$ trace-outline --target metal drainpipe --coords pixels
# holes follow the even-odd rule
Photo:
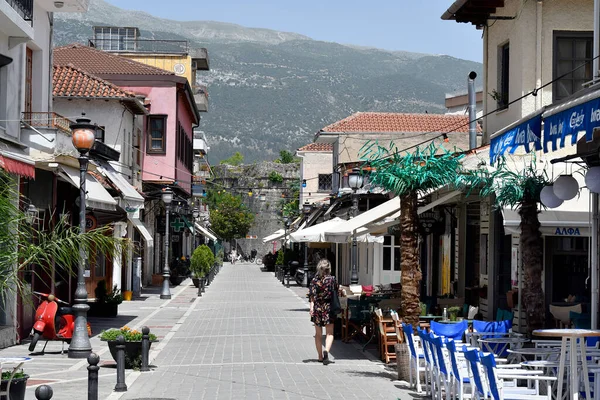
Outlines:
[[[477,147],[476,112],[476,98],[475,81],[474,81],[477,76],[476,72],[471,71],[468,76],[468,99],[469,133],[469,149],[473,149]]]

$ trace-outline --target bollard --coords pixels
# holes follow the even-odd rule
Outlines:
[[[87,368],[88,372],[88,400],[98,400],[98,379],[99,371],[100,367],[98,366],[100,359],[98,355],[92,352],[87,358],[88,364],[89,364]]]
[[[140,372],[144,372],[149,371],[149,359],[150,343],[150,339],[149,335],[151,330],[145,325],[142,329],[142,348],[141,353],[142,351],[141,358],[142,356]]]
[[[125,382],[125,341],[124,336],[121,335],[117,337],[117,343],[116,347],[117,351],[117,382],[115,386],[114,391],[118,392],[122,392],[127,391],[127,386]]]
[[[286,288],[290,288],[290,275],[289,271],[290,270],[286,271]]]
[[[202,296],[202,284],[203,278],[199,278],[199,280],[197,296],[200,297]]]
[[[204,293],[205,291],[205,287],[206,277],[202,277],[200,281],[201,292]]]
[[[35,396],[37,400],[49,400],[51,399],[53,395],[53,391],[51,387],[47,385],[42,385],[38,387],[37,387],[35,391]]]

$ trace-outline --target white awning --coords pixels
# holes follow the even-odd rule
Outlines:
[[[144,239],[146,243],[146,247],[152,247],[154,246],[154,242],[152,234],[149,231],[145,225],[139,218],[132,218],[128,212],[128,218],[142,236]]]
[[[280,229],[278,230],[272,234],[262,239],[263,243],[265,243],[275,241],[282,239],[285,235],[285,233],[286,233],[284,229]]]
[[[86,176],[86,190],[87,194],[86,201],[86,207],[89,208],[110,211],[116,211],[117,202],[108,192],[93,176],[88,173]],[[62,177],[74,186],[78,188],[80,187],[79,170],[62,164],[59,165],[60,171],[60,176]]]
[[[580,197],[566,202],[558,208],[542,210],[538,215],[539,220],[541,225],[540,230],[544,236],[560,236],[575,237],[580,236],[585,237],[591,235],[591,214],[589,211],[588,191],[586,190]],[[502,212],[504,220],[505,234],[520,234],[520,217],[517,210],[507,209],[503,209]]]
[[[341,223],[345,223],[348,222],[338,217],[324,222],[319,224],[314,225],[305,229],[299,230],[290,234],[290,238],[291,242],[327,242],[325,236],[325,232],[329,229]]]
[[[112,165],[105,161],[99,161],[98,170],[112,182],[118,189],[121,193],[121,196],[124,201],[123,208],[130,212],[130,209],[140,209],[144,207],[144,199],[122,174],[117,171]]]
[[[419,215],[439,205],[445,204],[456,197],[461,195],[461,191],[455,190],[444,195],[424,206],[418,208],[417,210],[417,214]]]
[[[217,241],[217,237],[213,234],[207,229],[202,226],[198,223],[195,223],[195,227],[197,231],[197,233],[199,233],[208,238],[214,241]]]
[[[370,224],[372,224],[400,211],[400,197],[394,197],[394,198],[355,217],[336,226],[333,226],[325,231],[325,239],[329,242],[345,242],[347,237],[361,233],[361,229]]]

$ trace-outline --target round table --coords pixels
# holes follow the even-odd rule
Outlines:
[[[0,376],[2,373],[5,365],[15,365],[12,370],[11,374],[8,380],[5,391],[0,391],[0,396],[6,396],[6,398],[10,398],[9,397],[10,386],[14,376],[17,372],[20,367],[26,362],[32,361],[32,357],[0,357]]]
[[[491,337],[478,339],[478,342],[481,343],[481,351],[493,353],[497,356],[503,356],[508,349],[513,349],[522,347],[523,344],[529,342],[529,339],[521,337],[502,337],[497,337],[495,338]],[[483,332],[488,336],[494,335],[494,333]],[[503,333],[498,333],[501,335],[506,335]]]
[[[559,354],[559,349],[555,348],[540,348],[520,347],[522,348],[511,349],[507,349],[508,353],[514,354],[519,360],[519,362],[523,361],[527,361],[525,356],[534,356],[535,360],[545,360],[551,356]]]
[[[574,329],[543,329],[533,331],[533,336],[561,338],[561,345],[558,376],[558,385],[557,398],[562,399],[562,389],[565,370],[565,363],[567,344],[568,340],[570,343],[570,363],[571,373],[570,378],[571,399],[578,400],[579,396],[579,383],[577,371],[578,365],[577,339],[579,339],[581,354],[581,363],[583,372],[586,398],[590,400],[590,386],[589,379],[586,356],[586,349],[585,338],[590,337],[600,337],[600,330]]]

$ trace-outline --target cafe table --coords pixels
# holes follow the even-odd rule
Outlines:
[[[577,347],[577,342],[579,338],[581,363],[584,380],[586,399],[590,399],[590,386],[586,355],[587,357],[585,338],[590,337],[600,337],[600,330],[574,329],[542,329],[533,331],[533,336],[561,338],[561,347],[559,361],[557,398],[562,400],[563,388],[563,381],[566,367],[565,363],[567,348],[567,341],[570,345],[570,367],[571,371],[570,378],[570,398],[573,400],[579,400],[579,374],[577,374],[579,353]]]

